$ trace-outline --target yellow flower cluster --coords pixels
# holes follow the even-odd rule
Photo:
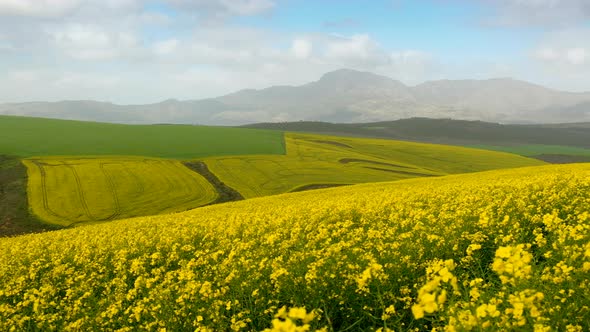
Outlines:
[[[457,283],[457,278],[451,273],[455,268],[455,263],[451,260],[443,261],[434,261],[427,269],[428,282],[418,290],[418,303],[412,306],[412,312],[415,318],[419,319],[424,317],[425,313],[431,314],[443,307],[447,299],[447,291],[444,287],[444,284],[450,284],[455,292],[458,288]]]
[[[590,331],[590,205],[590,164],[573,165],[536,167],[344,187],[275,196],[205,207],[177,214],[137,218],[0,240],[0,331],[286,331],[342,330],[393,331]]]
[[[516,284],[519,279],[526,279],[530,278],[532,268],[530,264],[533,256],[524,249],[530,248],[530,245],[519,244],[513,247],[509,246],[506,247],[502,246],[496,250],[494,261],[491,268],[500,276],[500,280],[505,284],[506,283]]]
[[[310,327],[309,323],[315,319],[316,315],[314,312],[308,313],[305,308],[301,308],[295,307],[287,309],[284,305],[278,312],[272,322],[272,328],[263,330],[266,332],[300,332],[309,331]],[[327,329],[320,329],[316,331],[327,331]]]

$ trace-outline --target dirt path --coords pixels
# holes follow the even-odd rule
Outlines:
[[[209,204],[216,204],[226,202],[234,201],[243,200],[244,198],[239,192],[225,184],[214,174],[210,171],[205,163],[201,161],[195,161],[193,162],[185,162],[183,163],[187,168],[198,173],[210,182],[218,193],[219,197],[214,201]]]

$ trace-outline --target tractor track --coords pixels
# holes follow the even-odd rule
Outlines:
[[[46,180],[47,182],[47,174],[44,166],[50,166],[50,165],[43,163],[35,159],[31,161],[38,167],[41,177],[41,186],[43,206],[46,211],[50,214],[59,219],[66,220],[68,219],[58,214],[50,208],[49,203],[47,187]]]
[[[121,208],[119,199],[115,183],[111,174],[105,169],[105,165],[110,163],[100,163],[100,168],[107,181],[108,186],[113,198],[114,204],[114,213],[110,216],[104,219],[105,220],[112,220],[116,219],[120,214],[121,216]]]

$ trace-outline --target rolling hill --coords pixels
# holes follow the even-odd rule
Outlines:
[[[23,161],[28,169],[28,184],[27,193],[31,210],[45,222],[62,226],[69,226],[141,216],[183,211],[212,203],[219,197],[214,186],[199,174],[182,165],[179,161],[132,157],[91,158],[87,157],[45,157],[43,158],[30,158]]]
[[[483,80],[444,80],[428,82],[414,86],[407,86],[393,79],[371,73],[347,69],[342,69],[325,74],[317,81],[298,86],[275,86],[259,90],[248,89],[215,98],[181,101],[171,99],[159,103],[144,105],[117,105],[110,103],[91,101],[36,102],[0,104],[0,114],[5,114],[126,123],[159,123],[237,125],[258,122],[298,121],[357,122],[371,122],[416,117],[448,118],[489,121],[508,123],[549,123],[590,121],[590,93],[574,93],[558,91],[526,82],[506,78]]]
[[[75,226],[132,217],[182,211],[217,202],[278,194],[287,192],[350,184],[398,180],[417,177],[430,177],[484,170],[539,165],[543,162],[506,153],[447,146],[416,143],[287,133],[285,138],[287,155],[257,155],[213,156],[184,162],[144,157],[120,156],[60,156],[31,157],[23,160],[28,170],[27,194],[30,208],[43,222],[63,226]],[[234,194],[233,198],[222,198],[229,191]]]
[[[590,329],[588,290],[590,223],[590,165],[546,166],[353,186],[260,198],[201,208],[183,213],[132,219],[0,240],[0,330],[147,330],[194,331],[261,330],[282,327],[294,330],[376,330],[383,327],[396,330],[476,330]]]
[[[91,122],[71,121],[11,116],[0,116],[0,154],[24,157],[37,156],[92,156],[103,155],[136,156],[181,159],[187,159],[214,155],[273,154],[281,154],[285,153],[282,131],[258,130],[251,131],[241,128],[176,125],[127,125]]]
[[[411,118],[394,121],[350,124],[340,124],[308,121],[254,124],[243,126],[249,128],[268,129],[347,136],[382,138],[474,147],[484,149],[514,153],[554,163],[590,162],[590,131],[587,123],[528,125],[512,125],[475,121],[445,119]]]
[[[26,202],[37,217],[50,224],[65,226],[114,220],[129,217],[180,211],[218,202],[340,185],[398,180],[416,177],[429,177],[494,169],[539,165],[543,162],[511,154],[459,147],[387,140],[338,137],[253,129],[175,125],[125,125],[18,117],[2,117],[0,136],[0,154],[20,155],[28,170],[28,179],[19,178],[20,183],[27,182],[26,198],[20,186],[19,202]],[[8,214],[0,217],[1,221],[8,218]]]
[[[559,145],[583,148],[590,148],[590,131],[587,123],[528,125],[514,125],[475,121],[447,119],[414,118],[400,120],[366,123],[355,123],[349,124],[307,121],[253,124],[242,126],[248,128],[266,129],[338,135],[405,140],[458,145],[490,145],[509,146],[538,144],[547,145]]]
[[[418,177],[429,177],[496,169],[540,165],[544,162],[511,154],[459,147],[388,140],[338,137],[332,136],[286,133],[285,138],[287,154],[282,156],[242,156],[208,157],[203,159],[210,169],[222,181],[239,192],[246,198],[278,194],[308,188],[397,180]]]

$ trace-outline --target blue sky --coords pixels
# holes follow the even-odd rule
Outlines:
[[[371,1],[351,0],[94,0],[0,0],[0,103],[40,100],[91,99],[121,103],[149,103],[169,98],[194,99],[217,96],[245,88],[262,88],[274,85],[296,85],[319,79],[324,72],[345,67],[379,73],[412,85],[439,79],[485,79],[497,77],[511,77],[563,90],[590,91],[590,2],[583,0],[382,0]]]

